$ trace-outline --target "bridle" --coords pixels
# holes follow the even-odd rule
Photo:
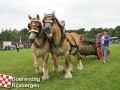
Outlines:
[[[43,32],[42,26],[40,21],[38,20],[30,20],[32,21],[28,24],[28,28],[30,29],[30,27],[31,29],[30,24],[32,24],[32,22],[38,22],[39,24],[37,28],[40,30],[32,30],[34,29],[28,30],[30,31],[27,33],[31,34],[29,33],[33,32],[37,34],[37,37],[42,36],[43,33],[43,40],[41,44],[39,45],[35,42],[33,43],[36,48],[40,48],[44,47],[45,44],[47,40],[47,36],[45,32]],[[42,35],[39,35],[40,34]]]
[[[37,34],[37,36],[41,33],[42,27],[42,26],[39,20],[32,19],[30,23],[28,25],[29,30],[28,33],[31,34],[29,33],[33,32]],[[40,30],[29,29],[32,27],[29,25],[32,25],[32,22],[36,22],[39,23],[38,27],[36,27]]]
[[[47,14],[42,21],[44,23],[42,24],[49,23],[53,26],[53,25],[55,22],[55,16],[51,14]],[[50,16],[51,18],[53,20],[50,20]],[[45,21],[45,19],[46,19],[46,20]]]
[[[51,41],[50,39],[52,46],[56,48],[56,47],[60,47],[63,43],[65,36],[65,34],[64,34],[62,26],[60,25],[56,17],[54,16],[56,15],[51,14],[47,14],[44,18],[42,22],[43,22],[43,23],[45,27],[45,23],[50,23],[53,28],[53,26],[56,22],[60,28],[61,32],[61,38],[60,42],[56,45],[53,39],[51,37]],[[50,17],[51,17],[51,18],[50,19]],[[49,37],[48,36],[48,38],[49,38]]]

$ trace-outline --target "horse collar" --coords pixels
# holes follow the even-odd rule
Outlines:
[[[64,41],[65,35],[64,33],[62,36],[61,34],[61,38],[60,42],[56,45],[53,39],[51,39],[51,43],[52,47],[56,48],[57,47],[61,47]]]
[[[34,41],[34,45],[36,48],[40,48],[44,47],[45,43],[46,45],[47,37],[45,33],[43,33],[43,42],[39,45],[35,42]]]
[[[53,39],[51,39],[52,46],[56,48],[57,47],[61,47],[64,41],[65,37],[65,35],[63,31],[63,28],[60,27],[61,33],[61,38],[59,44],[56,45]]]

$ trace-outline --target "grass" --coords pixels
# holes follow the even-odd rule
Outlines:
[[[120,85],[119,87],[120,81],[120,55],[119,57],[120,52],[119,47],[120,49],[120,44],[113,44],[115,45],[110,45],[109,50],[110,48],[109,62],[105,64],[102,63],[102,61],[98,60],[97,57],[93,56],[88,56],[83,60],[82,60],[84,67],[85,68],[81,71],[78,71],[77,68],[77,60],[75,56],[72,56],[73,70],[74,70],[72,74],[73,74],[73,78],[71,79],[64,79],[64,74],[57,73],[52,71],[52,60],[50,56],[48,64],[49,72],[49,80],[45,81],[42,81],[38,83],[36,82],[15,82],[18,83],[32,83],[41,85],[38,87],[40,88],[34,88],[33,90],[120,90]],[[16,50],[10,51],[0,51],[0,73],[1,73],[13,76],[18,78],[20,77],[25,78],[29,78],[33,77],[37,78],[42,77],[37,74],[36,75],[35,69],[33,63],[33,61],[31,49],[23,49],[25,50],[20,50],[20,52],[16,52]],[[60,59],[59,58],[59,62],[64,66],[64,60]],[[31,90],[30,88],[19,88],[19,90]],[[39,60],[40,65],[42,65],[42,60]],[[11,88],[11,90],[17,90],[17,88]],[[0,88],[0,90],[7,90],[4,88]]]

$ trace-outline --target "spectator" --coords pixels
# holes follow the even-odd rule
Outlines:
[[[109,45],[110,37],[108,34],[108,32],[109,31],[105,30],[104,29],[103,34],[101,37],[101,43],[102,57],[103,63],[105,64],[108,58],[108,49]]]
[[[16,47],[18,53],[19,51],[19,44],[17,42]]]

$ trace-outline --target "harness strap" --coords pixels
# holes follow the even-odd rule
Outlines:
[[[77,48],[80,54],[80,52],[79,48],[73,37],[71,36],[73,39]]]
[[[61,47],[63,43],[66,36],[65,35],[62,29],[61,32],[61,39],[59,43],[59,44],[56,45],[53,39],[51,39],[51,42],[52,46],[56,48],[57,47]]]
[[[36,30],[31,30],[27,33],[35,32],[38,33],[38,31]]]
[[[64,41],[65,35],[63,30],[64,28],[63,29],[59,22],[57,18],[51,14],[49,14],[45,16],[42,22],[45,23],[44,21],[45,17],[49,17],[48,16],[55,18],[53,19],[57,21],[56,22],[57,23],[60,28],[61,33],[61,37],[60,42],[56,45],[53,39],[50,39],[49,41],[51,45],[51,47],[57,48],[55,47],[61,47]],[[45,21],[53,24],[55,23],[55,22],[54,20],[53,22],[49,20]],[[44,25],[43,24],[43,26],[44,26]],[[48,36],[48,38],[49,38],[49,37]]]
[[[53,39],[51,39],[51,44],[54,48],[59,47],[61,47],[64,41],[64,38],[60,40],[62,41],[58,42],[60,43],[56,45]]]
[[[44,32],[43,35],[43,40],[41,44],[39,45],[35,42],[34,41],[34,45],[36,48],[40,48],[44,47],[45,43],[46,45],[47,37],[47,36]]]
[[[68,42],[70,43],[70,47],[71,47],[69,52],[70,52],[75,48],[77,48],[77,46],[72,44],[66,36]]]
[[[36,20],[32,19],[31,22],[33,21],[38,22],[40,22],[40,20]]]

